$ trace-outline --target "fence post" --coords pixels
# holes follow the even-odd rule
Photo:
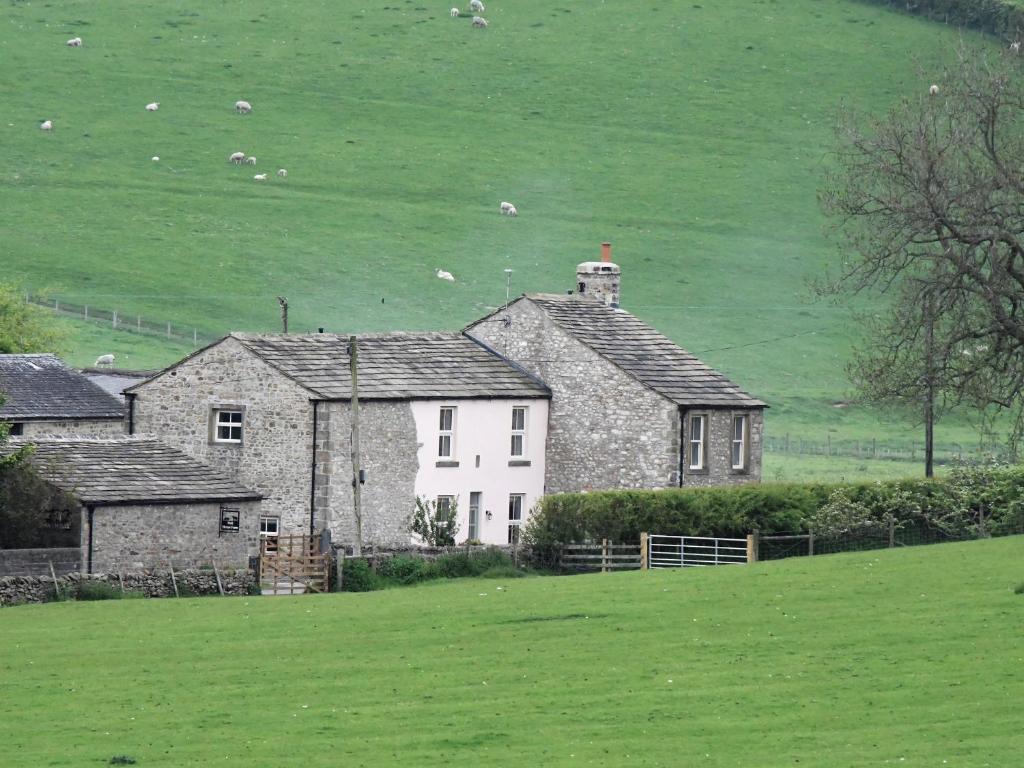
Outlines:
[[[759,538],[759,532],[757,528],[752,533],[747,535],[747,550],[746,555],[748,564],[758,562]]]
[[[641,570],[649,570],[648,551],[648,532],[641,532],[640,537],[640,566]]]
[[[166,334],[169,339],[171,336],[171,324],[169,321],[167,324]]]
[[[888,530],[889,548],[894,548],[895,544],[895,521],[894,516],[890,515],[888,519]]]
[[[826,438],[827,452],[827,456],[831,457],[832,453],[831,439],[831,435],[827,433]]]
[[[117,327],[117,311],[113,309],[112,314],[112,327],[116,329]]]
[[[808,552],[809,556],[814,556],[814,534],[813,530],[810,530],[808,540]]]
[[[602,540],[602,549],[601,572],[604,573],[608,572],[608,547],[609,543],[607,538]]]
[[[88,305],[84,305],[84,319],[88,321]]]

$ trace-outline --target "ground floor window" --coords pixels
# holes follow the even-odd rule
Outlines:
[[[522,521],[522,513],[524,501],[524,494],[510,494],[509,501],[508,534],[508,544],[519,544],[520,536]]]
[[[469,514],[467,539],[471,541],[479,541],[479,520],[481,496],[481,492],[470,492]]]
[[[280,522],[280,518],[276,516],[260,516],[260,538],[267,541],[265,547],[266,551],[277,551],[277,539],[279,535]]]
[[[11,423],[9,426],[9,435],[13,437],[20,436],[24,434],[24,423]]]

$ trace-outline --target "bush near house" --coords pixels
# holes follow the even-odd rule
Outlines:
[[[390,587],[409,585],[431,580],[473,577],[494,578],[512,578],[524,575],[523,571],[516,568],[511,557],[498,549],[489,548],[470,552],[456,552],[431,559],[409,555],[398,555],[381,560],[375,569],[367,559],[355,558],[345,559],[343,570],[342,591],[359,592],[373,591]]]
[[[901,0],[866,0],[868,2],[910,12],[940,22],[954,26],[974,28],[992,34],[1016,40],[1024,28],[1024,9],[1009,0],[918,0],[912,3]]]
[[[1024,468],[960,467],[945,478],[850,484],[768,484],[721,488],[696,488],[649,491],[608,491],[547,496],[529,518],[525,538],[538,549],[557,543],[608,539],[618,542],[638,542],[641,532],[675,535],[742,537],[756,529],[763,534],[806,531],[825,524],[830,504],[856,505],[861,517],[883,523],[891,517],[902,524],[929,527],[959,538],[1024,532]]]

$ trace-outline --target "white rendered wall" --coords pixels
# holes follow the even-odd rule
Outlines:
[[[412,401],[412,408],[417,434],[419,467],[415,484],[415,495],[434,500],[440,495],[457,496],[459,527],[456,542],[464,542],[469,536],[470,492],[481,492],[478,539],[483,543],[506,544],[508,535],[509,495],[515,493],[525,494],[521,524],[525,527],[531,509],[544,493],[545,451],[548,416],[548,401],[544,399],[480,399],[482,400]],[[439,412],[442,407],[456,408],[454,454],[451,459],[438,457]],[[526,407],[526,444],[524,457],[511,457],[512,407]],[[529,461],[530,466],[510,466],[510,462]],[[458,461],[458,467],[437,464]],[[491,518],[487,519],[486,511],[491,511]]]

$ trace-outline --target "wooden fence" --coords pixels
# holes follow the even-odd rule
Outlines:
[[[559,562],[560,567],[565,570],[606,572],[627,569],[636,570],[641,568],[641,547],[637,544],[615,544],[604,538],[600,543],[584,544],[567,544],[562,546]]]

